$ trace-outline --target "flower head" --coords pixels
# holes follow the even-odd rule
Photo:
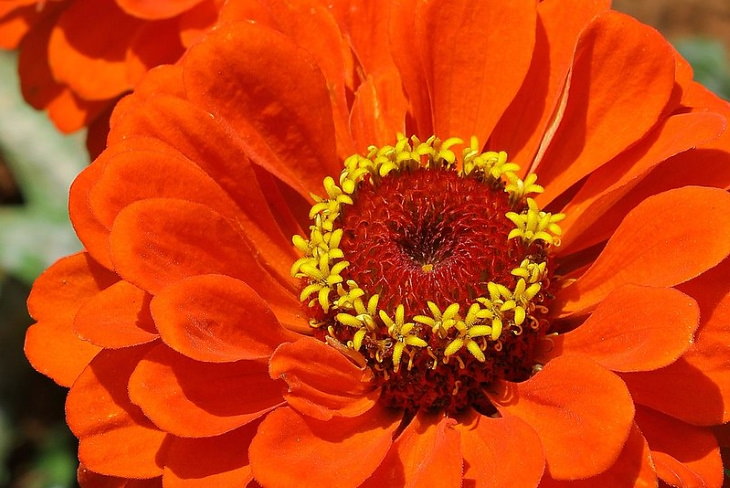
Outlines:
[[[701,481],[707,486],[721,486],[723,465],[711,427],[730,420],[724,327],[730,305],[726,275],[730,253],[729,138],[723,133],[728,106],[691,81],[689,68],[656,32],[596,2],[337,2],[329,6],[312,2],[233,3],[217,28],[175,65],[152,70],[133,94],[120,102],[112,117],[108,149],[74,182],[70,213],[86,252],[59,261],[37,281],[28,306],[38,322],[27,331],[26,353],[35,367],[70,389],[67,406],[68,425],[79,438],[80,479],[91,487],[111,477],[171,485],[261,486],[461,486],[467,479],[476,486],[628,486]]]

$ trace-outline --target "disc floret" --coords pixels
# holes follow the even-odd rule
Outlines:
[[[399,136],[395,146],[370,147],[366,156],[354,155],[347,158],[337,181],[330,177],[324,179],[325,198],[314,196],[309,237],[293,236],[293,244],[304,255],[292,265],[292,275],[304,281],[300,297],[310,311],[315,334],[330,344],[335,342],[362,356],[386,386],[383,390],[401,396],[389,403],[408,408],[445,408],[450,411],[463,407],[481,386],[502,373],[520,376],[523,368],[514,366],[513,352],[531,349],[532,340],[522,337],[525,324],[537,332],[546,321],[541,303],[549,300],[548,246],[558,244],[562,214],[543,213],[529,194],[543,191],[532,174],[521,180],[518,165],[508,160],[506,152],[480,151],[478,142],[473,137],[458,162],[453,148],[464,141],[454,137],[443,141],[433,136],[424,141]],[[368,265],[366,251],[352,256],[343,250],[344,241],[352,238],[343,218],[358,199],[370,198],[394,178],[411,178],[411,174],[429,188],[404,184],[420,199],[410,206],[425,205],[438,231],[431,237],[397,228],[396,221],[357,221],[365,235],[374,235],[376,247],[384,232],[399,232],[419,242],[400,243],[407,252],[387,254],[386,260],[401,260],[429,281],[443,279],[453,257],[451,248],[442,249],[451,238],[449,223],[460,232],[491,232],[486,238],[504,241],[504,263],[493,269],[475,270],[476,282],[452,284],[465,290],[453,300],[416,295],[424,304],[415,308],[412,301],[402,301],[381,283],[399,280],[401,276],[379,276],[370,283],[359,282],[362,277],[378,274],[378,259]],[[446,224],[438,209],[430,208],[429,194],[441,191],[444,198],[475,198],[485,195],[499,208],[504,208],[495,225],[474,224],[457,216]],[[450,376],[462,378],[459,383],[477,385],[469,388],[456,387],[461,397],[450,401],[447,393],[425,395],[417,390],[416,384]],[[349,269],[352,261],[365,270],[356,281]],[[441,190],[427,186],[443,181],[449,184]],[[411,247],[425,246],[412,256]],[[415,216],[424,212],[414,208]],[[462,192],[459,181],[466,182]],[[428,400],[411,399],[414,395]]]

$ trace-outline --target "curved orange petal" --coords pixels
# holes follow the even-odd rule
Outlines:
[[[279,344],[297,339],[297,335],[289,332],[282,327],[267,303],[247,283],[222,275],[201,275],[184,279],[165,288],[151,301],[151,312],[163,341],[173,349],[190,358],[208,362],[230,362],[245,359],[257,359],[268,358]]]
[[[137,85],[148,71],[156,66],[175,63],[185,51],[180,39],[180,32],[177,18],[168,21],[147,22],[140,27],[130,41],[125,54],[126,72],[126,78],[132,86]]]
[[[115,0],[119,7],[132,16],[149,20],[170,18],[178,15],[192,8],[203,0]]]
[[[425,83],[424,52],[415,33],[418,28],[416,20],[418,15],[418,9],[425,3],[421,0],[401,0],[390,3],[390,7],[387,38],[389,42],[394,62],[398,68],[403,85],[403,90],[407,97],[409,104],[409,113],[415,134],[422,138],[427,138],[434,134],[431,106],[427,84]]]
[[[376,76],[370,75],[357,89],[351,110],[350,125],[356,150],[364,153],[369,145],[383,145],[392,144],[397,133],[404,133],[405,129],[404,115],[407,109],[407,101],[402,92],[400,79],[396,70],[381,72]]]
[[[703,187],[684,187],[666,192],[648,198],[629,213],[614,233],[603,251],[593,264],[578,280],[559,291],[555,307],[562,315],[577,314],[591,309],[612,290],[624,284],[631,283],[638,285],[662,287],[675,285],[693,278],[722,261],[730,252],[730,241],[726,238],[730,233],[730,194],[720,189]],[[709,218],[698,218],[698,216],[712,216]]]
[[[204,0],[200,3],[183,13],[177,18],[179,31],[180,40],[186,49],[201,40],[205,34],[216,22],[223,7],[220,0]]]
[[[177,436],[186,437],[209,437],[234,430],[258,418],[282,403],[281,384],[269,378],[265,364],[252,361],[240,361],[236,363],[205,363],[192,360],[175,352],[162,344],[156,344],[139,362],[129,380],[129,395],[133,403],[139,406],[148,418],[161,428]]]
[[[545,468],[545,457],[539,436],[530,426],[517,417],[511,416],[492,418],[474,414],[473,420],[458,428],[461,433],[461,448],[465,463],[464,481],[466,486],[477,488],[499,488],[508,486],[521,487],[535,486],[543,476]]]
[[[157,429],[128,398],[127,383],[133,369],[148,350],[148,345],[116,350],[105,350],[99,353],[78,378],[69,392],[66,404],[67,422],[71,430],[79,439],[79,460],[89,469],[97,473],[126,478],[153,478],[162,474],[162,468],[156,460],[167,434]]]
[[[630,150],[593,172],[567,206],[562,210],[567,216],[561,224],[564,234],[561,245],[556,251],[562,255],[594,245],[607,237],[603,234],[586,231],[597,221],[614,209],[613,205],[635,186],[640,184],[644,177],[660,163],[670,157],[693,148],[702,143],[716,138],[725,128],[726,123],[723,116],[713,113],[691,113],[675,115],[667,119],[647,137]]]
[[[121,11],[114,0],[75,0],[64,10],[52,31],[48,47],[48,59],[55,79],[67,85],[82,98],[89,100],[99,100],[111,98],[133,88],[127,77],[126,49],[142,24],[142,20],[134,18]],[[113,37],[108,34],[114,32]]]
[[[576,49],[567,101],[560,123],[538,167],[539,178],[546,190],[538,200],[544,203],[549,202],[565,190],[617,155],[642,137],[655,125],[670,99],[673,90],[675,65],[672,47],[653,29],[625,15],[611,10],[596,18],[582,34]],[[632,113],[631,124],[626,123],[626,113]],[[631,76],[625,76],[627,66],[631,66]]]
[[[643,488],[656,488],[658,483],[657,476],[649,447],[646,440],[637,426],[634,424],[628,439],[621,454],[614,465],[600,475],[583,480],[563,481],[554,480],[547,475],[541,482],[538,488],[587,488],[608,487]]]
[[[401,415],[383,407],[377,406],[360,416],[352,418],[340,417],[323,422],[302,416],[290,407],[280,408],[268,415],[261,424],[249,448],[249,455],[255,479],[264,486],[274,488],[295,486],[305,488],[319,488],[325,486],[336,486],[342,488],[355,488],[371,475],[380,464],[391,446],[393,434],[400,423]],[[312,469],[318,463],[322,469]]]
[[[204,204],[230,220],[234,220],[239,212],[235,204],[214,180],[193,163],[181,157],[174,158],[167,154],[154,151],[128,151],[105,159],[104,170],[89,193],[89,203],[95,215],[107,228],[111,228],[115,218],[123,208],[136,201],[152,198],[175,198]],[[144,184],[129,183],[143,181]]]
[[[697,298],[700,307],[701,325],[693,346],[675,363],[659,371],[622,375],[637,402],[692,424],[701,425],[714,425],[730,421],[730,331],[727,326],[730,322],[730,282],[726,279],[730,274],[730,259],[726,259],[722,264],[682,286],[682,290]]]
[[[522,85],[529,68],[535,40],[536,6],[534,2],[506,2],[499,0],[475,2],[468,0],[444,0],[426,3],[417,15],[421,30],[414,33],[425,37],[420,40],[425,48],[423,60],[425,79],[430,95],[434,133],[441,138],[460,137],[467,141],[473,135],[483,144]]]
[[[0,3],[0,48],[8,50],[16,49],[21,41],[41,15],[36,6],[32,5],[35,1],[27,2],[8,2]]]
[[[623,372],[656,370],[675,361],[694,343],[694,334],[699,324],[699,309],[694,299],[674,289],[641,287],[632,285],[626,285],[612,291],[597,307],[588,319],[576,329],[551,339],[555,348],[548,354],[550,358],[569,353],[585,354],[605,368]]]
[[[38,322],[27,329],[24,348],[26,356],[35,369],[50,377],[60,385],[69,387],[98,352],[100,348],[78,338],[73,327],[73,320],[80,307],[86,302],[118,280],[117,276],[100,266],[86,253],[80,253],[58,260],[35,281],[28,300],[28,308],[30,315]],[[60,351],[50,355],[49,351]]]
[[[567,79],[580,33],[585,29],[591,19],[610,7],[610,0],[544,0],[537,5],[538,19],[535,44],[530,67],[522,86],[490,137],[489,146],[494,149],[507,151],[511,160],[519,164],[524,170],[528,169],[544,137],[548,125],[553,117],[565,89]]]
[[[368,368],[356,366],[351,360],[332,347],[318,340],[311,338],[303,338],[295,342],[281,345],[276,350],[270,361],[269,371],[272,378],[284,380],[289,387],[283,396],[291,406],[305,415],[321,420],[328,420],[335,416],[353,417],[361,415],[375,405],[380,393],[373,383],[373,374]]]
[[[248,459],[248,448],[260,422],[252,422],[241,428],[219,436],[199,439],[171,438],[165,453],[165,467],[163,473],[163,480],[165,488],[205,488],[213,486],[226,487],[243,487],[253,479]]]
[[[118,273],[134,284],[154,294],[166,286],[186,277],[204,274],[223,274],[246,281],[264,298],[276,298],[287,292],[257,261],[254,253],[240,230],[219,214],[205,205],[174,199],[148,199],[131,204],[121,211],[114,223],[110,236],[113,261]],[[282,275],[288,275],[288,270],[280,270]]]
[[[81,307],[74,320],[74,329],[79,337],[101,347],[110,348],[119,348],[142,344],[157,339],[158,335],[149,310],[150,296],[140,289],[125,281],[119,281],[99,293]]]
[[[456,421],[444,416],[424,414],[420,411],[398,437],[378,469],[361,487],[366,488],[394,487],[415,488],[458,488],[462,486],[463,463],[460,442],[460,432],[454,428]]]
[[[596,475],[608,469],[620,455],[631,428],[634,412],[634,405],[626,387],[617,376],[587,358],[580,356],[561,356],[548,363],[542,370],[524,383],[514,383],[502,381],[490,396],[501,414],[505,417],[515,416],[521,419],[536,431],[542,444],[550,476],[556,479],[579,479]]]
[[[637,407],[636,422],[649,443],[659,478],[672,485],[690,488],[720,488],[723,484],[723,466],[717,441],[710,429],[692,426],[647,408]]]
[[[220,186],[238,206],[237,218],[248,229],[247,236],[256,246],[264,252],[264,256],[272,265],[287,268],[296,257],[292,251],[291,234],[285,235],[277,224],[277,214],[270,209],[273,204],[271,196],[265,194],[260,181],[240,139],[224,121],[211,118],[207,112],[189,102],[173,96],[139,93],[144,89],[153,89],[158,82],[166,88],[178,84],[174,78],[175,73],[158,69],[147,78],[134,95],[123,100],[125,106],[115,111],[109,143],[116,144],[133,134],[141,136],[152,136],[168,144],[188,160],[193,162]],[[189,186],[185,186],[188,192],[192,191]]]
[[[248,156],[257,164],[266,168],[306,196],[309,191],[318,191],[325,176],[339,173],[341,168],[337,154],[332,108],[324,77],[308,53],[277,32],[254,23],[242,22],[221,27],[207,37],[212,41],[192,46],[184,58],[185,85],[188,98],[197,105],[226,120],[240,136]]]

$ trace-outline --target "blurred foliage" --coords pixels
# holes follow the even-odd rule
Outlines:
[[[22,100],[16,74],[16,56],[0,51],[0,159],[5,161],[22,195],[22,203],[0,205],[0,343],[4,349],[0,359],[0,487],[19,488],[63,488],[75,485],[75,442],[63,422],[63,404],[65,391],[31,369],[22,353],[24,331],[31,322],[25,308],[25,302],[30,285],[37,275],[57,258],[76,251],[80,248],[67,217],[67,196],[69,185],[75,176],[88,162],[82,135],[61,136],[44,114],[32,110]],[[726,54],[720,42],[704,39],[687,39],[676,42],[677,48],[694,67],[696,79],[726,99],[730,99],[730,79]]]

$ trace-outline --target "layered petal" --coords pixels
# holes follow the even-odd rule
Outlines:
[[[331,103],[323,75],[309,54],[280,33],[253,23],[242,22],[220,28],[210,36],[214,42],[201,43],[191,48],[184,60],[186,93],[192,102],[227,121],[239,135],[251,159],[305,195],[317,188],[326,174],[335,174],[339,171]]]
[[[497,488],[507,486],[536,486],[542,477],[545,469],[545,456],[540,438],[534,429],[516,416],[506,416],[495,418],[478,415],[474,415],[470,422],[458,428],[461,434],[461,448],[464,458],[464,484],[470,483],[474,488]]]
[[[139,408],[131,403],[127,393],[127,382],[138,362],[147,352],[150,346],[140,346],[119,350],[107,350],[100,352],[75,382],[68,395],[66,404],[67,420],[70,429],[79,439],[79,459],[87,468],[96,473],[124,478],[153,478],[162,474],[162,467],[158,462],[158,456],[167,434],[157,428],[147,419]]]
[[[276,299],[287,292],[259,263],[250,245],[239,229],[232,223],[206,205],[173,199],[147,199],[130,205],[120,212],[114,223],[110,237],[113,263],[120,275],[137,286],[154,294],[166,286],[186,277],[202,274],[223,274],[246,281],[264,297]],[[279,270],[281,275],[288,274],[285,270]]]
[[[271,358],[269,369],[272,378],[284,380],[289,387],[284,396],[289,405],[305,415],[321,420],[328,420],[335,416],[354,417],[362,414],[374,406],[381,392],[375,388],[372,372],[364,365],[364,358],[360,357],[363,364],[356,365],[340,351],[318,340],[311,338],[304,338],[295,342],[281,345]],[[356,355],[360,354],[344,349],[347,353]]]
[[[454,428],[456,421],[443,416],[419,413],[398,437],[380,466],[370,478],[361,486],[374,488],[388,486],[401,486],[405,488],[456,488],[462,486],[462,457],[459,431]]]
[[[539,488],[583,488],[606,487],[649,488],[657,488],[658,482],[656,470],[648,444],[638,427],[634,425],[627,441],[621,454],[614,464],[606,471],[596,476],[584,480],[558,481],[546,476],[540,483]]]
[[[634,406],[626,386],[617,376],[588,359],[580,356],[561,356],[551,361],[537,374],[523,383],[513,383],[502,381],[490,397],[504,417],[517,417],[535,430],[542,444],[550,476],[556,479],[578,479],[596,475],[608,469],[620,455],[630,431],[634,413]]]
[[[590,20],[610,7],[610,0],[546,0],[538,3],[537,12],[536,39],[529,70],[521,87],[490,137],[489,146],[495,150],[506,150],[511,159],[525,169],[529,167],[543,140],[549,141],[550,133],[545,134],[549,124],[558,111],[558,106],[567,91],[567,82],[579,36]]]
[[[129,380],[129,395],[132,401],[142,409],[147,417],[164,430],[180,437],[210,437],[234,430],[260,417],[281,403],[281,384],[268,378],[266,365],[260,362],[246,361],[219,364],[194,361],[173,351],[163,344],[157,344],[139,362]]]
[[[530,65],[535,40],[536,6],[534,2],[505,2],[498,0],[475,2],[467,0],[445,0],[437,2],[427,2],[417,13],[416,35],[422,54],[424,80],[428,88],[433,120],[433,132],[441,138],[460,137],[466,140],[473,135],[482,142],[487,140],[497,122],[520,88]],[[507,17],[511,22],[504,22]]]
[[[150,313],[149,306],[151,297],[142,290],[125,281],[119,281],[99,293],[81,307],[74,320],[74,330],[79,337],[100,347],[109,348],[119,348],[142,344],[153,340],[159,337]]]
[[[289,407],[283,407],[268,415],[261,424],[250,446],[249,455],[255,479],[265,486],[275,488],[297,485],[306,488],[336,485],[345,488],[355,488],[371,475],[380,464],[391,446],[393,434],[400,422],[400,415],[383,407],[375,407],[359,417],[350,418],[338,417],[325,422],[302,416]],[[326,459],[326,469],[312,469],[315,459]]]
[[[201,275],[184,279],[165,288],[153,299],[151,306],[152,315],[164,342],[173,349],[192,359],[209,362],[228,362],[268,358],[280,343],[294,340],[296,335],[288,332],[280,324],[268,304],[247,283],[222,275]]]
[[[590,268],[576,281],[559,292],[556,307],[561,315],[576,314],[590,310],[612,290],[624,284],[631,284],[660,287],[671,286],[690,280],[723,260],[730,252],[730,240],[725,238],[730,232],[730,194],[721,189],[701,187],[683,187],[648,198],[627,215]],[[712,216],[709,218],[698,218],[698,216]]]
[[[540,199],[545,204],[643,137],[654,126],[669,102],[673,91],[675,66],[672,47],[654,30],[623,14],[609,11],[595,19],[582,34],[577,46],[569,83],[566,105],[555,125],[559,124],[543,157],[537,156],[540,179],[546,190]],[[626,113],[632,113],[631,124],[626,123]],[[631,76],[625,76],[627,66],[631,66]]]
[[[674,289],[642,287],[627,285],[612,291],[598,306],[588,319],[575,330],[551,338],[552,349],[547,355],[549,359],[564,354],[585,354],[602,366],[611,370],[625,372],[654,370],[668,365],[678,359],[694,342],[694,334],[699,324],[699,309],[694,299]]]
[[[697,298],[702,318],[699,331],[692,347],[675,363],[654,372],[626,374],[623,378],[629,387],[636,402],[647,406],[692,424],[701,425],[714,425],[730,421],[730,333],[727,328],[730,318],[730,284],[726,278],[730,272],[730,259],[726,259],[722,264],[682,286],[682,290]]]
[[[723,485],[723,471],[719,447],[711,430],[692,426],[647,408],[638,407],[636,413],[636,421],[649,443],[659,478],[672,486],[719,488]]]
[[[204,488],[212,486],[246,486],[253,478],[248,460],[248,446],[256,432],[259,422],[252,422],[243,427],[220,436],[197,439],[192,439],[173,437],[169,441],[165,454],[165,468],[163,474],[164,483],[166,487],[175,488]]]
[[[27,357],[35,369],[50,377],[60,385],[69,387],[95,355],[99,352],[100,348],[82,340],[76,334],[73,327],[73,321],[80,307],[117,281],[118,277],[99,265],[87,253],[79,253],[59,260],[36,280],[28,300],[29,313],[37,322],[29,328],[26,334],[24,350]],[[49,354],[49,351],[63,351],[63,354]]]

